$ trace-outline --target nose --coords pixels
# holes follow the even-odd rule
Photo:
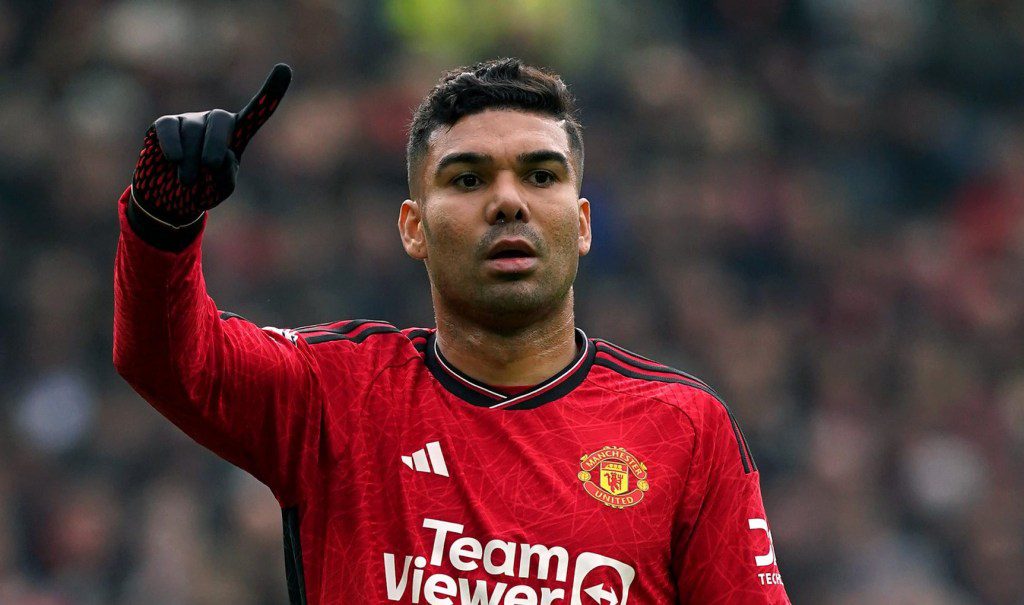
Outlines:
[[[486,210],[486,219],[489,224],[517,222],[529,222],[530,218],[529,207],[522,194],[517,176],[508,172],[503,172],[498,175],[493,186],[493,196]]]

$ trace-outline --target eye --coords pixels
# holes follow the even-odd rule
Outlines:
[[[466,190],[472,190],[481,186],[482,180],[477,175],[470,173],[466,173],[456,177],[452,182],[457,187]]]
[[[549,171],[543,170],[539,170],[532,172],[528,175],[527,179],[533,184],[540,187],[547,187],[555,183],[557,180],[554,174]]]

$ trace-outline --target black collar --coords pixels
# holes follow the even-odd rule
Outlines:
[[[457,369],[443,357],[436,343],[436,331],[431,333],[427,340],[425,352],[426,364],[434,376],[449,392],[471,404],[485,408],[515,410],[532,409],[557,399],[569,393],[585,379],[594,361],[596,348],[583,331],[577,328],[576,333],[577,354],[567,366],[550,378],[523,392],[512,395],[506,395],[496,388],[469,377]]]

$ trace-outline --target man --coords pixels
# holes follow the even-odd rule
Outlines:
[[[408,148],[409,197],[400,208],[398,227],[406,252],[427,267],[437,329],[399,329],[381,321],[341,321],[289,330],[259,327],[236,315],[219,311],[206,292],[200,261],[205,212],[232,193],[241,153],[286,92],[292,71],[279,64],[251,103],[236,115],[221,110],[159,118],[147,133],[132,185],[119,200],[121,232],[115,267],[114,363],[123,377],[160,412],[199,442],[268,484],[283,508],[288,584],[292,603],[562,604],[787,603],[759,490],[757,468],[735,420],[714,392],[698,379],[582,333],[574,324],[572,287],[579,260],[591,248],[590,203],[579,195],[585,155],[571,97],[559,77],[507,58],[447,73],[415,113]]]

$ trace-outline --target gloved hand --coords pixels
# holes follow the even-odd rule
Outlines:
[[[248,143],[277,108],[291,81],[291,67],[279,63],[274,68],[261,89],[240,112],[233,114],[221,109],[160,117],[147,131],[132,182],[132,196],[138,206],[153,218],[171,227],[179,228],[195,222],[203,213],[225,200],[234,191],[240,158]]]

